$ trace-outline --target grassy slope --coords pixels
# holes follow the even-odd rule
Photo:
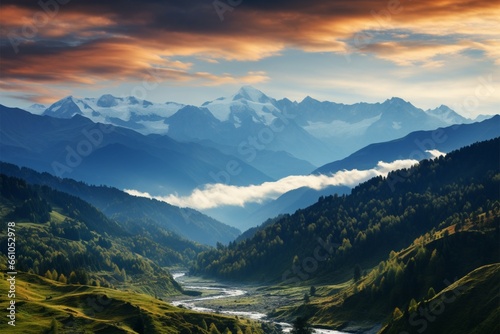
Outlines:
[[[161,296],[175,295],[181,293],[181,288],[167,271],[154,265],[150,260],[138,254],[131,252],[125,240],[117,238],[113,240],[113,246],[102,254],[105,258],[110,259],[117,253],[125,254],[129,254],[135,258],[141,263],[149,266],[148,270],[141,274],[129,275],[126,282],[116,279],[115,273],[111,270],[100,270],[98,271],[85,269],[91,279],[101,279],[122,290],[126,289],[140,293],[145,293],[153,296],[157,294]],[[53,236],[50,233],[47,224],[36,224],[28,222],[20,222],[16,224],[16,233],[18,237],[17,247],[23,247],[24,241],[26,235],[37,235],[39,241],[46,245],[50,246],[62,253],[73,252],[77,249],[84,251],[88,243],[84,241],[75,241]],[[51,214],[52,221],[57,222],[60,217],[66,217],[54,211]],[[6,240],[6,235],[0,232],[0,238]],[[69,277],[69,272],[61,272],[67,277]],[[44,275],[43,271],[40,275]]]
[[[420,302],[416,312],[406,312],[397,319],[393,320],[378,333],[385,334],[397,334],[405,331],[409,333],[421,333],[425,331],[431,333],[475,334],[488,333],[500,333],[500,291],[499,287],[500,277],[500,264],[498,263],[478,268],[440,292],[434,298]],[[419,309],[427,310],[428,318],[420,315]]]
[[[23,201],[19,193],[32,191],[32,197],[38,196],[52,204],[52,209],[48,216],[49,222],[41,223],[34,223],[27,218],[12,219],[16,222],[16,231],[18,252],[17,257],[17,269],[25,271],[33,270],[43,276],[47,270],[57,269],[58,274],[64,274],[68,279],[71,271],[82,268],[91,279],[123,289],[129,289],[137,292],[163,296],[179,294],[182,290],[169,273],[160,266],[155,260],[175,255],[164,246],[142,237],[128,234],[114,221],[109,219],[93,207],[78,198],[49,189],[42,191],[26,184],[20,180],[15,182],[13,178],[7,178],[2,176],[5,182],[0,185],[0,190],[7,190],[0,194],[0,218],[4,221],[10,221],[9,214],[22,205]],[[65,231],[72,225],[81,226],[86,237],[77,238],[54,232],[54,227],[59,227]],[[41,264],[53,259],[56,253],[60,253],[67,263],[40,265],[38,271],[32,260]],[[118,277],[112,267],[115,263],[120,271],[122,268],[128,270],[126,279]],[[6,249],[6,229],[2,227],[0,231],[0,244]],[[110,246],[95,245],[99,238],[104,238]],[[67,203],[62,204],[74,209],[56,206],[66,199]],[[83,255],[76,258],[76,252]],[[129,271],[135,267],[135,271]]]
[[[370,301],[369,294],[365,293],[366,288],[387,274],[387,269],[377,273],[374,267],[369,274],[356,284],[353,283],[352,276],[343,283],[336,285],[324,285],[319,282],[311,281],[302,286],[282,286],[282,293],[290,295],[292,303],[284,307],[278,307],[271,315],[277,319],[290,321],[298,316],[308,316],[313,324],[330,328],[355,330],[371,328],[377,324],[386,321],[394,308],[393,303],[395,291],[389,291],[374,301]],[[435,237],[425,241],[420,237],[410,246],[395,254],[393,260],[387,259],[387,263],[392,262],[406,263],[418,253],[418,249],[423,246],[428,254],[443,245],[447,248],[449,255],[444,259],[453,268],[443,272],[444,268],[429,276],[429,270],[424,268],[418,269],[417,274],[422,276],[421,281],[407,284],[416,284],[420,290],[414,292],[418,295],[425,293],[431,286],[438,288],[437,283],[447,279],[451,280],[455,277],[462,277],[484,264],[495,263],[498,259],[498,252],[492,251],[491,258],[484,258],[474,257],[475,253],[480,254],[479,249],[487,244],[492,244],[492,237],[496,232],[495,227],[498,223],[499,216],[494,217],[481,223],[469,221],[465,224],[461,232],[455,232],[454,225],[436,232]],[[317,288],[316,296],[311,298],[310,303],[305,304],[303,300],[304,293],[308,291],[311,284]],[[495,309],[492,305],[488,304],[489,309]],[[462,306],[467,304],[456,303]]]
[[[192,311],[174,307],[167,303],[147,295],[107,288],[76,285],[68,285],[52,281],[39,276],[25,273],[18,273],[16,283],[16,309],[17,313],[15,329],[7,324],[5,320],[0,323],[0,332],[29,333],[50,333],[53,319],[57,321],[59,332],[98,333],[199,333],[203,334],[208,332],[201,328],[203,320],[209,325],[213,322],[221,332],[227,327],[234,333],[236,324],[245,332],[246,327],[250,327],[253,333],[263,333],[259,323],[241,321],[233,317],[218,315],[197,313]],[[0,282],[0,309],[5,310],[8,305],[6,292],[9,286],[3,273]]]

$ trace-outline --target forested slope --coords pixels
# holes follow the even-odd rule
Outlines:
[[[367,268],[386,258],[392,250],[399,250],[409,245],[419,236],[432,231],[463,222],[465,217],[476,216],[486,212],[496,212],[499,208],[499,190],[500,178],[499,163],[500,141],[498,138],[466,147],[434,160],[426,160],[411,168],[390,173],[387,178],[380,177],[372,179],[355,188],[350,195],[321,198],[316,204],[292,215],[286,215],[271,225],[255,234],[252,238],[202,253],[192,271],[199,273],[232,279],[261,280],[317,279],[326,277],[330,280],[343,279],[346,271],[351,273],[355,263]],[[287,276],[288,270],[298,267],[307,267],[307,259],[313,256],[317,245],[327,244],[328,255],[312,273],[305,272]]]

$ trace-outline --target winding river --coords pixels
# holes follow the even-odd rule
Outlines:
[[[218,299],[236,297],[246,295],[247,291],[236,288],[226,287],[218,287],[207,285],[183,285],[183,281],[179,279],[185,276],[185,273],[174,273],[173,278],[187,290],[197,290],[214,291],[213,295],[182,300],[172,301],[173,306],[182,306],[186,308],[201,312],[226,314],[255,320],[266,321],[266,314],[262,313],[226,310],[218,310],[197,306],[201,302]],[[318,329],[314,329],[314,333],[321,334],[346,334],[348,333],[332,330]],[[281,325],[284,333],[289,333],[292,328],[291,324],[279,322],[281,323],[275,323]]]

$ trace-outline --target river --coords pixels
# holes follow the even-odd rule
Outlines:
[[[173,278],[187,290],[204,291],[209,291],[214,293],[204,297],[198,297],[174,301],[171,303],[175,306],[182,306],[186,308],[201,312],[212,313],[218,313],[236,316],[262,321],[269,321],[266,314],[257,312],[251,312],[222,309],[217,310],[197,305],[210,300],[213,300],[227,298],[232,298],[246,295],[248,291],[233,287],[221,286],[220,284],[212,283],[208,285],[195,284],[185,285],[183,279],[185,277],[185,273],[182,272],[178,273],[173,273]],[[313,333],[322,334],[349,334],[347,333],[333,330],[319,329],[315,328]],[[270,321],[272,322],[281,325],[284,333],[288,333],[292,330],[292,325],[288,323],[276,322]]]

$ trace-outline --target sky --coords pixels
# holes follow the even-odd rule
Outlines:
[[[394,96],[400,97],[423,109],[436,108],[444,103],[466,117],[498,113],[500,104],[500,35],[498,27],[500,2],[487,0],[351,0],[327,1],[178,0],[174,1],[140,0],[105,1],[89,0],[3,0],[0,6],[0,103],[9,106],[27,107],[34,103],[50,104],[66,96],[95,97],[108,93],[118,96],[133,96],[155,102],[173,101],[188,104],[199,105],[206,101],[233,94],[243,85],[252,85],[272,97],[301,101],[305,96],[342,103],[381,102]]]

